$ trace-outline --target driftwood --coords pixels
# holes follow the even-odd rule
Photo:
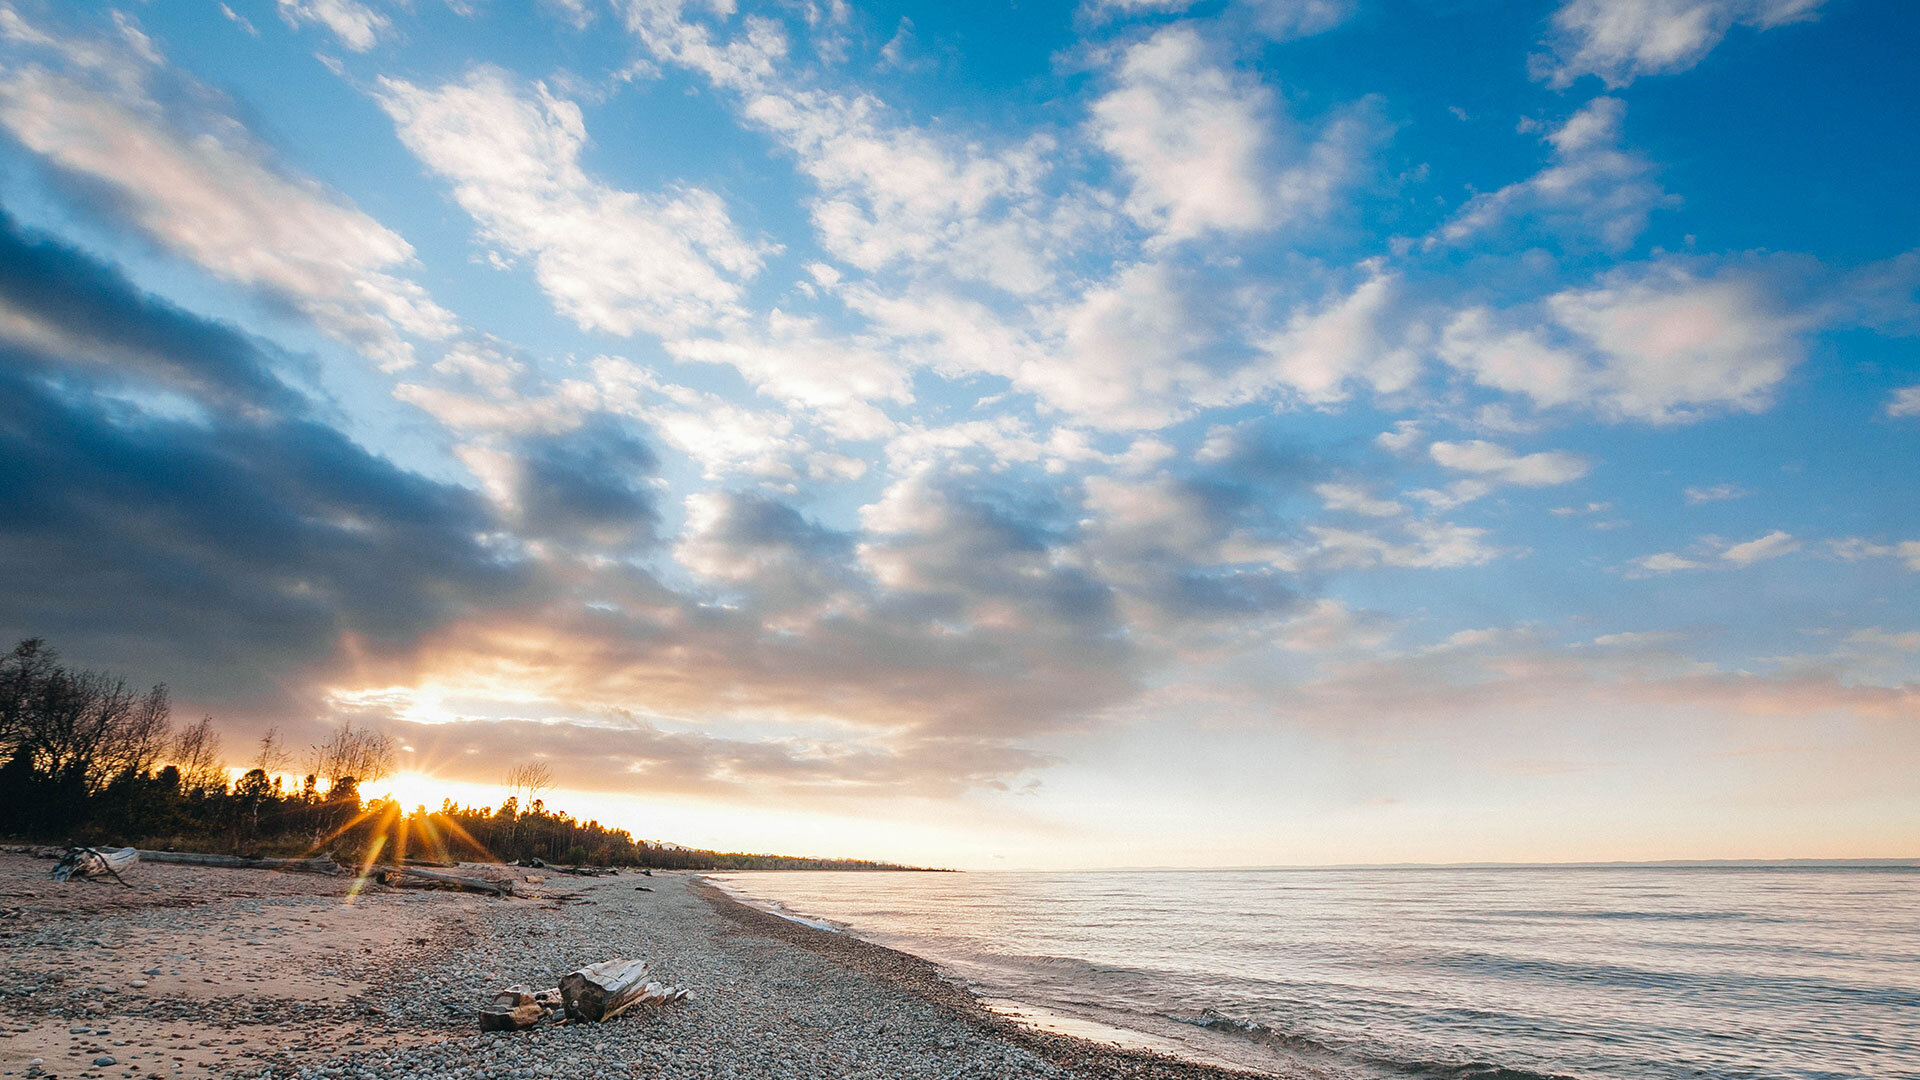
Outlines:
[[[647,961],[637,958],[611,960],[585,967],[563,976],[560,981],[559,990],[566,1018],[576,1021],[599,1021],[608,1020],[635,1006],[669,1004],[683,1000],[691,994],[688,990],[665,985],[651,979]]]
[[[328,854],[310,858],[283,858],[253,857],[200,853],[140,850],[138,855],[143,861],[215,867],[320,873],[335,876],[343,870]]]
[[[512,1031],[534,1026],[548,1018],[552,1011],[560,1006],[561,998],[557,987],[535,993],[524,986],[515,985],[497,993],[489,1004],[481,1008],[478,1015],[479,1026],[482,1031]]]
[[[68,850],[51,872],[54,879],[59,881],[110,876],[124,885],[128,885],[120,875],[120,871],[128,869],[138,861],[141,853],[132,848],[101,850],[89,847],[73,847]]]
[[[387,867],[380,871],[378,878],[383,884],[399,887],[435,887],[490,894],[501,897],[514,895],[513,882],[464,877],[428,871],[412,867]]]
[[[609,867],[592,867],[576,866],[570,867],[551,864],[537,858],[533,858],[527,861],[528,867],[550,870],[555,872],[578,876],[615,876],[619,872],[617,868]]]

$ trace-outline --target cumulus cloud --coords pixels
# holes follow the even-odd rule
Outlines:
[[[412,338],[443,340],[459,332],[457,321],[406,274],[415,259],[412,247],[400,236],[333,192],[284,168],[210,89],[161,71],[143,36],[138,49],[90,39],[64,38],[31,27],[14,15],[21,28],[7,37],[14,46],[56,64],[23,63],[0,72],[0,122],[19,142],[61,172],[112,192],[107,208],[148,239],[222,279],[258,290],[297,309],[325,330],[387,365],[403,365],[413,358]]]
[[[1591,469],[1590,463],[1578,455],[1565,451],[1545,451],[1521,455],[1497,444],[1481,440],[1461,442],[1437,441],[1428,448],[1434,462],[1451,469],[1472,473],[1514,485],[1534,487],[1564,484],[1585,476]]]
[[[1090,122],[1096,141],[1120,162],[1133,181],[1126,209],[1137,222],[1157,233],[1157,242],[1172,243],[1216,232],[1230,233],[1272,228],[1327,209],[1335,191],[1351,177],[1367,123],[1357,114],[1338,119],[1311,147],[1280,145],[1273,134],[1283,130],[1271,91],[1250,76],[1218,63],[1205,39],[1190,25],[1177,23],[1124,50],[1114,65],[1114,88],[1092,105]]]
[[[289,26],[297,27],[304,23],[313,23],[325,26],[348,50],[366,52],[391,30],[391,21],[387,16],[356,0],[278,0],[279,11]]]
[[[1275,386],[1292,391],[1305,403],[1324,404],[1345,400],[1355,384],[1367,384],[1379,393],[1394,393],[1408,388],[1420,371],[1419,355],[1396,322],[1396,278],[1377,268],[1349,293],[1318,309],[1296,311],[1281,328],[1257,343],[1268,362],[1252,366],[1237,379],[1252,392]]]
[[[11,478],[0,497],[0,623],[14,636],[50,635],[82,654],[103,654],[163,672],[187,691],[266,689],[336,653],[349,638],[396,648],[475,606],[512,603],[528,586],[530,573],[513,551],[490,543],[497,521],[471,492],[405,472],[318,421],[277,375],[278,357],[251,338],[141,294],[114,270],[69,247],[7,235],[4,264],[34,274],[24,287],[0,285],[9,331],[0,331],[1,469]],[[14,334],[22,326],[61,326],[63,337]],[[161,394],[185,395],[198,407],[185,416]]]
[[[1451,568],[1480,565],[1498,558],[1502,551],[1486,542],[1488,530],[1446,522],[1411,521],[1404,524],[1404,534],[1397,537],[1364,531],[1315,526],[1307,527],[1316,544],[1306,553],[1313,565],[1329,569],[1361,569],[1376,566],[1428,569]]]
[[[1749,494],[1747,490],[1736,484],[1725,483],[1711,486],[1688,486],[1683,493],[1687,505],[1699,505],[1712,502],[1732,500],[1743,498]]]
[[[1683,571],[1732,567],[1743,568],[1796,552],[1804,548],[1804,543],[1783,530],[1775,530],[1749,541],[1733,542],[1715,537],[1704,538],[1692,548],[1692,555],[1663,552],[1631,560],[1637,572],[1630,572],[1629,576],[1643,576],[1647,573],[1662,574]]]
[[[1920,573],[1920,540],[1901,541],[1889,544],[1856,537],[1828,541],[1828,549],[1834,557],[1846,561],[1856,561],[1872,558],[1893,558],[1902,561],[1906,568]]]
[[[140,292],[118,272],[53,239],[24,232],[9,215],[0,210],[0,341],[8,346],[15,364],[82,368],[95,377],[172,390],[216,408],[253,411],[288,408],[299,398],[265,365],[275,351],[229,327],[211,323]]]
[[[376,100],[394,121],[400,138],[426,166],[453,184],[455,200],[475,219],[483,239],[532,260],[536,279],[558,311],[586,329],[679,336],[740,317],[741,282],[759,273],[767,249],[741,237],[718,194],[688,185],[657,195],[620,190],[591,178],[579,164],[588,137],[579,105],[551,94],[544,83],[522,88],[498,68],[479,67],[461,81],[427,89],[398,79],[382,79]]]
[[[665,344],[669,354],[682,361],[729,364],[763,394],[822,415],[839,434],[852,440],[885,437],[895,425],[877,406],[881,402],[911,403],[913,396],[908,372],[876,341],[832,333],[813,318],[788,314],[776,308],[766,316],[764,334],[743,327],[730,337],[676,339]]]
[[[1612,418],[1662,424],[1691,423],[1719,411],[1760,412],[1771,404],[1775,390],[1802,358],[1807,319],[1784,308],[1758,279],[1731,270],[1705,278],[1673,262],[1614,270],[1592,287],[1567,289],[1550,296],[1533,316],[1474,307],[1455,316],[1444,329],[1438,350],[1442,359],[1486,387],[1527,396],[1540,408],[1579,406]]]
[[[1350,512],[1373,517],[1393,517],[1405,512],[1405,507],[1396,501],[1375,498],[1362,487],[1349,484],[1327,483],[1318,485],[1314,489],[1329,510]]]
[[[1612,249],[1624,249],[1645,229],[1652,210],[1678,205],[1677,197],[1666,194],[1653,178],[1654,166],[1641,155],[1620,148],[1620,126],[1626,103],[1612,96],[1594,99],[1544,138],[1553,151],[1553,162],[1532,177],[1474,197],[1428,242],[1462,243],[1510,222],[1537,222],[1560,233],[1594,237]]]
[[[1803,545],[1789,534],[1780,530],[1775,530],[1753,540],[1729,545],[1721,554],[1721,558],[1740,566],[1745,566],[1779,557],[1799,550]]]
[[[1826,0],[1570,0],[1552,16],[1554,57],[1541,67],[1554,86],[1567,86],[1582,75],[1596,74],[1610,87],[1624,86],[1639,76],[1683,71],[1697,64],[1736,25],[1765,30],[1814,18]]]
[[[1893,418],[1900,418],[1920,416],[1920,385],[1896,388],[1891,394],[1885,406],[1886,415]]]

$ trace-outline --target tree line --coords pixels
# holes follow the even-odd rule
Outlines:
[[[397,755],[391,738],[376,729],[346,722],[298,755],[273,728],[254,746],[246,770],[234,780],[211,716],[176,726],[166,685],[138,689],[119,676],[67,667],[42,638],[23,640],[0,661],[0,832],[15,840],[120,845],[254,855],[289,855],[330,851],[342,861],[454,860],[543,861],[584,865],[690,869],[910,869],[878,862],[714,851],[634,839],[630,832],[548,809],[541,794],[555,785],[550,766],[535,760],[515,766],[505,777],[506,797],[498,807],[460,806],[446,800],[437,811],[407,810],[391,799],[362,799],[361,788],[393,775]]]

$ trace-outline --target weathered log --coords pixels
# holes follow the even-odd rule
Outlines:
[[[306,858],[278,858],[239,856],[202,853],[140,850],[138,855],[143,861],[214,867],[319,873],[336,876],[343,869],[328,855]]]
[[[605,961],[571,972],[561,978],[559,988],[567,1019],[579,1021],[607,1021],[633,1007],[641,1005],[662,1005],[684,1000],[691,992],[650,980],[647,960],[636,958]]]
[[[479,1011],[478,1020],[481,1031],[512,1031],[534,1026],[548,1018],[550,1009],[558,1006],[560,999],[557,988],[536,993],[523,986],[513,986],[496,994],[490,1003]]]
[[[514,891],[512,882],[463,877],[423,870],[411,867],[386,867],[379,872],[379,880],[384,884],[394,886],[437,887],[489,894],[501,897],[513,896]]]
[[[140,853],[135,848],[111,849],[102,850],[89,847],[75,847],[68,850],[51,872],[54,880],[65,881],[73,879],[110,876],[125,883],[120,877],[120,872],[129,868],[139,860]]]

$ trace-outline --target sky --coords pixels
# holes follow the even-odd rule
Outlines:
[[[827,0],[178,0],[117,6],[0,0],[0,632],[47,638],[69,661],[171,684],[179,715],[213,714],[238,765],[269,725],[303,746],[343,721],[382,728],[404,749],[392,790],[410,801],[498,802],[512,764],[544,760],[559,781],[549,803],[662,841],[973,868],[1920,856],[1920,139],[1920,6],[1882,0],[1139,0],[918,5]]]

